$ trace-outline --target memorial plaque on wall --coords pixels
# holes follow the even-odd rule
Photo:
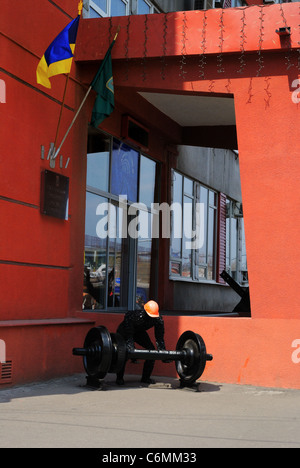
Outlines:
[[[41,197],[41,210],[42,214],[65,220],[69,219],[68,218],[68,212],[69,190],[69,178],[60,174],[56,173],[52,171],[46,170],[42,172]]]

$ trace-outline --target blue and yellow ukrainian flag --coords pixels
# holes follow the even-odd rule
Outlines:
[[[37,82],[47,88],[51,88],[51,84],[49,78],[53,76],[66,73],[66,74],[70,73],[72,62],[74,55],[76,41],[80,15],[78,17],[71,21],[54,40],[47,49],[39,63],[36,72]]]

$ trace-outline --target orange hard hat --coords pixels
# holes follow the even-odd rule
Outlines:
[[[159,316],[159,307],[157,303],[155,301],[151,300],[144,305],[144,308],[148,315],[152,318],[158,318]]]

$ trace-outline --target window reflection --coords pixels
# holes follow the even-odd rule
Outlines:
[[[248,286],[247,258],[246,253],[246,249],[244,225],[242,203],[227,199],[226,206],[226,271],[239,283]]]
[[[125,1],[119,0],[113,0],[111,3],[111,16],[125,16],[127,12],[127,7],[126,3],[123,2]]]
[[[90,18],[99,18],[99,13],[97,13],[91,6],[90,8]]]
[[[150,5],[144,0],[138,0],[138,14],[149,14],[150,12]]]
[[[204,240],[203,244],[199,250],[199,265],[202,265],[198,268],[199,278],[206,278],[207,274],[206,262],[207,258],[206,259],[207,251],[207,234],[208,212],[208,189],[206,188],[201,186],[200,189],[200,201],[204,206],[204,216],[202,220],[203,224]]]
[[[152,247],[152,240],[150,235],[139,238],[137,248],[137,279],[136,300],[136,304],[141,307],[150,299],[151,279],[151,269]],[[148,217],[148,225],[150,229],[151,218],[152,218],[150,213],[145,213],[144,211],[143,215]]]
[[[87,192],[86,199],[86,223],[85,246],[85,265],[83,309],[102,309],[108,307],[127,307],[128,301],[128,237],[122,237],[122,233],[124,228],[123,224],[127,222],[127,216],[123,213],[128,210],[108,203],[108,199],[91,193]],[[104,207],[99,217],[95,215],[100,204]]]
[[[110,142],[108,138],[97,133],[90,133],[88,145],[87,164],[87,186],[91,186],[104,191],[108,191],[109,173]]]
[[[108,6],[109,0],[90,0],[89,2],[90,6],[89,10],[90,14],[90,18],[99,18],[99,16],[104,16],[108,15]]]
[[[215,209],[214,209],[210,207],[209,210],[208,236],[207,251],[207,279],[212,280],[214,279],[215,275],[214,273],[215,269],[214,259],[215,239],[216,218],[215,213],[216,213]]]
[[[86,0],[83,15],[91,18],[95,18],[113,16],[125,16],[129,14],[140,14],[138,15],[146,14],[159,13],[160,11],[154,4],[154,2],[147,0]],[[89,13],[85,12],[89,5]]]
[[[107,0],[93,0],[93,3],[97,4],[95,5],[101,8],[104,12],[107,12]]]
[[[192,275],[192,251],[189,247],[188,249],[186,245],[190,244],[193,236],[192,232],[193,222],[193,205],[192,201],[193,200],[184,195],[183,220],[183,227],[184,225],[183,234],[183,239],[182,254],[183,260],[182,271],[182,275],[187,278],[190,278]]]
[[[108,257],[109,255],[108,263],[109,267],[108,272],[108,307],[127,307],[128,301],[128,237],[124,238],[120,237],[123,227],[123,223],[126,222],[127,217],[122,208],[115,207],[111,210],[111,214],[109,218],[110,230],[109,229],[110,235],[108,242],[109,245],[108,250]]]
[[[182,219],[179,217],[174,215],[174,212],[171,213],[172,219],[172,226],[171,249],[171,257],[176,258],[181,258],[182,231]],[[182,207],[182,191],[183,177],[178,173],[173,172],[173,177],[173,201],[172,199],[173,204],[178,203]]]
[[[115,195],[125,195],[129,201],[136,202],[137,200],[138,174],[138,152],[134,150],[124,143],[114,140],[113,144],[112,159],[111,191]]]
[[[218,198],[217,193],[203,186],[199,183],[174,171],[173,174],[173,203],[178,203],[182,209],[183,217],[177,215],[173,217],[170,254],[171,258],[170,263],[170,276],[175,278],[179,276],[193,280],[215,280],[216,276],[216,252],[217,206]],[[181,235],[179,240],[175,234],[181,224]],[[197,243],[196,235],[201,237],[201,242]],[[201,213],[200,218],[197,217],[197,213]],[[200,210],[198,204],[202,205]]]
[[[146,157],[127,145],[97,130],[90,128],[89,133],[87,161],[86,224],[84,262],[84,279],[83,310],[99,310],[111,308],[121,308],[125,309],[141,306],[151,298],[155,297],[157,276],[155,272],[157,255],[157,241],[152,239],[152,231],[151,226],[154,216],[151,212],[151,204],[155,203],[157,194],[156,175],[157,163]],[[133,237],[128,236],[131,225],[135,231],[137,235]],[[142,205],[135,208],[134,204],[139,200]]]
[[[156,170],[156,163],[145,156],[141,156],[140,165],[140,184],[139,201],[144,204],[150,208],[152,203],[154,203],[155,190]]]
[[[96,233],[97,223],[100,220],[95,215],[97,207],[100,203],[107,203],[107,199],[91,193],[87,192],[86,197],[86,216],[85,241],[84,264],[84,282],[83,309],[101,309],[105,308],[106,300],[105,301],[106,278],[106,253],[107,243],[105,238],[98,237]]]
[[[188,195],[193,196],[194,191],[194,187],[193,181],[185,177],[184,180],[184,193]]]

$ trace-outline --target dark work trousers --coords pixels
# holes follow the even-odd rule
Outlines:
[[[149,334],[145,331],[141,331],[134,334],[133,338],[134,342],[141,346],[142,348],[150,350],[155,350],[155,347],[150,339]],[[155,361],[151,360],[146,360],[144,364],[142,376],[142,380],[146,380],[149,379],[154,369]],[[120,380],[124,378],[125,369],[126,363],[123,368],[117,375],[117,379]],[[119,326],[117,333],[121,334],[126,341],[126,336],[124,336],[124,332],[122,326]]]

